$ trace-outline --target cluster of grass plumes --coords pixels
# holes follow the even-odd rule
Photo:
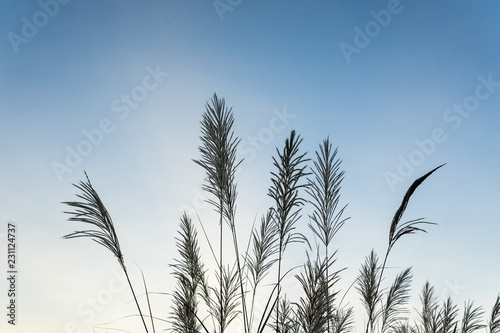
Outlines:
[[[472,333],[484,328],[488,333],[500,333],[500,294],[496,300],[491,315],[485,322],[483,309],[470,302],[465,304],[462,316],[450,297],[440,304],[429,282],[424,285],[420,297],[422,305],[417,322],[410,322],[408,306],[412,275],[411,267],[399,272],[389,286],[383,287],[385,269],[391,252],[403,236],[425,231],[424,227],[433,224],[420,218],[401,222],[413,192],[442,165],[415,180],[408,189],[389,226],[387,248],[381,264],[374,249],[367,257],[350,289],[343,291],[338,287],[343,267],[337,267],[337,251],[332,251],[335,236],[349,219],[346,215],[346,204],[341,204],[341,191],[344,174],[337,151],[328,137],[321,143],[312,160],[301,149],[302,137],[292,130],[282,148],[276,148],[267,196],[272,199],[272,205],[252,229],[245,250],[240,249],[237,234],[238,222],[236,212],[237,186],[235,176],[240,162],[235,157],[240,140],[233,132],[234,119],[232,109],[226,107],[225,101],[214,94],[206,109],[201,122],[200,159],[193,160],[207,172],[203,188],[209,195],[208,201],[218,215],[217,221],[199,221],[211,252],[208,258],[202,258],[196,227],[188,213],[181,215],[178,235],[175,239],[178,253],[170,266],[176,285],[170,295],[172,304],[166,318],[153,318],[149,298],[149,293],[144,281],[145,296],[149,314],[144,314],[129,278],[129,285],[145,331],[155,331],[155,322],[161,320],[169,322],[171,331],[187,333],[234,332],[237,324],[241,326],[243,332],[344,333],[354,332],[356,319],[353,306],[343,302],[349,292],[357,291],[366,312],[363,320],[365,333]],[[74,232],[63,238],[90,238],[109,249],[117,259],[128,280],[128,274],[116,232],[111,218],[88,178],[77,186],[80,201],[64,203],[73,208],[69,220],[90,225],[90,229]],[[289,246],[293,244],[304,246],[304,264],[289,268],[283,259]],[[307,204],[311,209],[307,225],[313,235],[303,235],[297,225],[303,221],[302,210]],[[218,249],[206,235],[204,225],[217,225],[219,229]],[[301,290],[300,294],[289,295],[283,285],[284,279],[294,279]],[[223,248],[225,231],[232,235],[232,253]],[[213,271],[206,267],[213,267],[205,260],[211,260],[216,267]],[[151,323],[145,324],[148,316]]]

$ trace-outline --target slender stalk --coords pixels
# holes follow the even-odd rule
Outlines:
[[[280,284],[281,278],[281,268],[282,256],[282,252],[280,249],[279,253],[278,262],[277,288],[277,298],[278,302],[276,308],[276,332],[279,332],[279,304],[281,289],[281,282]],[[280,238],[280,244],[279,248],[282,249],[282,242]]]
[[[143,280],[146,299],[148,307],[150,320],[151,320],[152,328],[153,333],[157,332],[155,331],[154,318],[152,312],[151,305],[149,297],[149,293],[147,287],[146,281],[143,273],[141,269],[141,275]]]
[[[233,219],[230,224],[231,231],[233,239],[233,243],[236,259],[236,263],[238,272],[239,284],[241,302],[245,333],[249,331],[250,329],[249,325],[249,321],[246,304],[246,298],[244,289],[243,284],[244,286],[243,279],[243,274],[240,259],[239,248],[237,238],[236,227]]]
[[[220,291],[222,295],[223,289],[223,216],[221,212],[220,217],[220,231],[219,258],[219,262],[220,268],[219,266],[220,280]],[[223,333],[223,311],[220,311],[220,332]],[[223,203],[221,198],[220,203],[220,207],[222,207]]]
[[[146,333],[148,333],[148,329],[143,315],[141,309],[139,305],[133,288],[127,271],[125,267],[126,266],[122,266],[123,269],[127,279],[130,289],[132,292],[134,300],[139,312],[141,318],[146,331]]]
[[[329,302],[327,305],[327,333],[330,333],[330,321],[332,317],[332,306]],[[326,299],[329,300],[330,300],[330,287],[328,284],[326,291]],[[329,277],[329,263],[328,265],[327,263],[325,272],[326,276],[327,281]],[[325,258],[329,258],[328,255],[328,246],[325,246]]]

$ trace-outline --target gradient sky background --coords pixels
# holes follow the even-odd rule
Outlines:
[[[386,26],[371,31],[370,40],[347,58],[341,49],[342,42],[355,46],[356,29],[377,28],[371,11],[379,12],[391,6],[389,1],[242,1],[219,16],[211,1],[109,1],[72,1],[60,5],[44,23],[41,5],[34,1],[9,1],[1,4],[0,83],[0,154],[1,268],[6,271],[6,232],[8,220],[18,225],[19,296],[18,326],[7,325],[3,309],[0,330],[10,332],[94,332],[92,326],[118,320],[106,327],[133,330],[140,320],[122,317],[136,312],[128,290],[114,278],[120,267],[109,252],[89,240],[61,240],[62,236],[82,227],[66,221],[62,202],[76,199],[74,184],[87,172],[113,218],[128,267],[133,272],[138,291],[142,289],[138,264],[145,273],[150,291],[172,292],[173,286],[169,264],[176,255],[174,241],[182,208],[195,207],[209,229],[216,230],[217,221],[208,206],[200,204],[203,171],[191,161],[198,158],[200,118],[214,91],[234,109],[236,133],[242,140],[239,158],[245,158],[238,176],[238,217],[243,245],[255,216],[259,219],[271,202],[267,195],[272,167],[271,156],[294,128],[301,134],[310,157],[327,135],[337,147],[346,173],[341,197],[351,218],[334,241],[339,254],[336,268],[346,267],[339,285],[345,291],[354,280],[365,257],[373,247],[382,257],[386,247],[389,223],[411,181],[442,163],[448,163],[418,188],[405,215],[406,219],[424,217],[439,224],[428,228],[429,233],[414,235],[399,241],[389,258],[386,285],[403,268],[414,266],[411,307],[419,305],[418,293],[426,280],[432,282],[439,297],[451,295],[462,310],[464,301],[472,298],[489,313],[499,289],[500,184],[500,135],[498,129],[500,118],[500,3],[493,1],[400,1]],[[54,171],[54,162],[65,164],[68,152],[86,140],[83,132],[97,128],[103,120],[112,126],[90,153],[59,177]],[[126,115],[120,98],[141,86],[149,70],[168,72],[137,106]],[[24,23],[35,18],[41,27],[16,48],[10,41],[14,35],[22,36]],[[166,319],[169,311],[169,296],[152,295],[154,315]],[[306,248],[298,244],[288,248],[287,267],[303,263]],[[403,159],[415,161],[411,170],[391,186],[387,180],[388,172],[397,175]],[[365,319],[356,291],[350,290],[345,299],[357,309],[356,319],[361,325]],[[471,113],[451,113],[455,105],[477,101],[475,94],[482,98]],[[437,129],[440,139],[428,155],[415,142],[427,142]],[[0,303],[6,305],[7,280],[0,280]],[[203,238],[199,239],[207,265],[213,265]],[[92,311],[88,301],[99,298],[107,304]],[[285,283],[292,292],[299,287],[293,276]],[[299,229],[308,234],[306,209]],[[290,114],[285,123],[276,122],[276,114]],[[480,80],[493,81],[488,90]]]

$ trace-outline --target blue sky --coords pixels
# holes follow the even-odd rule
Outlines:
[[[347,289],[372,247],[381,255],[385,250],[389,224],[410,182],[442,163],[448,163],[419,188],[408,209],[406,219],[424,217],[439,224],[426,233],[403,239],[395,248],[389,260],[389,275],[409,266],[415,268],[411,305],[418,306],[418,292],[426,279],[435,285],[438,295],[452,295],[460,307],[466,299],[473,299],[488,312],[500,288],[498,284],[499,178],[500,41],[499,4],[493,1],[364,1],[219,1],[229,10],[218,12],[212,1],[41,1],[13,1],[1,5],[0,82],[0,138],[1,142],[0,207],[2,214],[0,241],[4,249],[7,221],[15,221],[19,230],[19,322],[15,328],[2,320],[0,326],[14,332],[93,332],[92,326],[119,319],[112,327],[134,327],[134,319],[120,319],[134,311],[128,292],[115,277],[120,268],[110,254],[89,241],[59,239],[80,226],[67,222],[61,202],[75,199],[75,189],[70,185],[83,179],[85,169],[114,219],[128,264],[139,275],[136,262],[143,270],[153,291],[171,292],[170,264],[175,254],[174,239],[182,209],[195,209],[209,225],[214,214],[200,201],[203,172],[191,160],[198,158],[199,124],[206,103],[215,92],[234,108],[236,134],[242,139],[238,211],[243,239],[255,217],[262,215],[271,203],[267,195],[274,151],[294,128],[304,137],[303,147],[312,157],[320,142],[328,136],[337,147],[346,172],[342,195],[350,220],[338,235],[339,267],[347,267],[340,285]],[[296,245],[289,253],[289,265],[300,264],[305,256],[304,248]],[[155,296],[154,304],[164,318],[168,313],[169,297]],[[351,291],[347,297],[351,305],[359,307],[358,295]],[[89,304],[93,298],[107,301],[93,309]],[[307,209],[300,228],[307,234]],[[356,320],[363,323],[363,311],[357,311]],[[298,286],[292,277],[289,288]]]

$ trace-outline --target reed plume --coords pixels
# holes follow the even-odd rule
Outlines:
[[[461,333],[471,333],[482,328],[486,327],[486,325],[481,324],[483,312],[481,306],[477,307],[474,307],[474,301],[467,301],[465,304],[464,312],[461,327]]]
[[[376,322],[380,314],[377,310],[377,305],[382,301],[382,294],[379,292],[378,283],[380,273],[380,268],[378,265],[378,257],[374,250],[372,250],[362,266],[357,281],[356,289],[357,289],[361,296],[361,301],[368,315],[366,332],[369,328],[373,331]]]
[[[407,304],[409,298],[410,286],[412,278],[411,268],[408,268],[397,275],[387,294],[385,303],[383,305],[381,317],[382,317],[381,332],[383,333],[393,329],[398,321],[401,320],[400,314],[405,313],[403,306]]]
[[[451,297],[448,297],[443,303],[442,308],[440,312],[440,333],[452,333],[457,325],[456,319],[458,314],[458,309],[456,305],[452,301]]]
[[[353,328],[354,322],[354,312],[353,307],[347,307],[345,308],[336,308],[333,314],[333,321],[332,319],[333,327],[333,333],[348,333],[353,331],[354,327]]]
[[[204,266],[201,260],[200,251],[198,244],[197,233],[193,224],[188,215],[185,212],[181,218],[180,229],[176,238],[176,246],[181,259],[175,259],[173,264],[170,265],[174,270],[173,274],[177,281],[177,286],[172,296],[173,298],[172,313],[170,319],[173,332],[191,333],[200,332],[202,323],[198,315],[198,301],[197,296],[205,281],[205,271]]]
[[[328,248],[335,235],[349,218],[344,218],[343,214],[347,205],[339,208],[341,183],[344,178],[344,171],[340,171],[341,160],[337,158],[338,148],[334,150],[328,137],[316,152],[316,160],[313,162],[314,166],[311,171],[314,178],[308,179],[309,185],[306,191],[313,198],[309,202],[313,205],[314,209],[313,214],[309,216],[313,223],[309,223],[309,227],[312,231],[320,240],[325,248],[325,256],[328,257]]]
[[[128,272],[124,262],[123,256],[113,222],[110,215],[104,205],[91,183],[87,174],[85,172],[86,182],[80,181],[79,185],[73,184],[81,193],[76,195],[81,201],[62,202],[75,209],[72,211],[63,212],[70,215],[69,221],[85,223],[92,228],[74,232],[62,237],[65,239],[78,238],[89,238],[111,251],[118,261],[126,277],[145,329],[146,333],[149,332],[134,290],[130,280]]]
[[[421,292],[420,296],[420,300],[422,305],[422,310],[419,314],[420,318],[421,329],[423,333],[427,333],[436,332],[438,327],[438,317],[439,313],[438,300],[435,295],[435,291],[433,286],[427,281],[424,285]]]

